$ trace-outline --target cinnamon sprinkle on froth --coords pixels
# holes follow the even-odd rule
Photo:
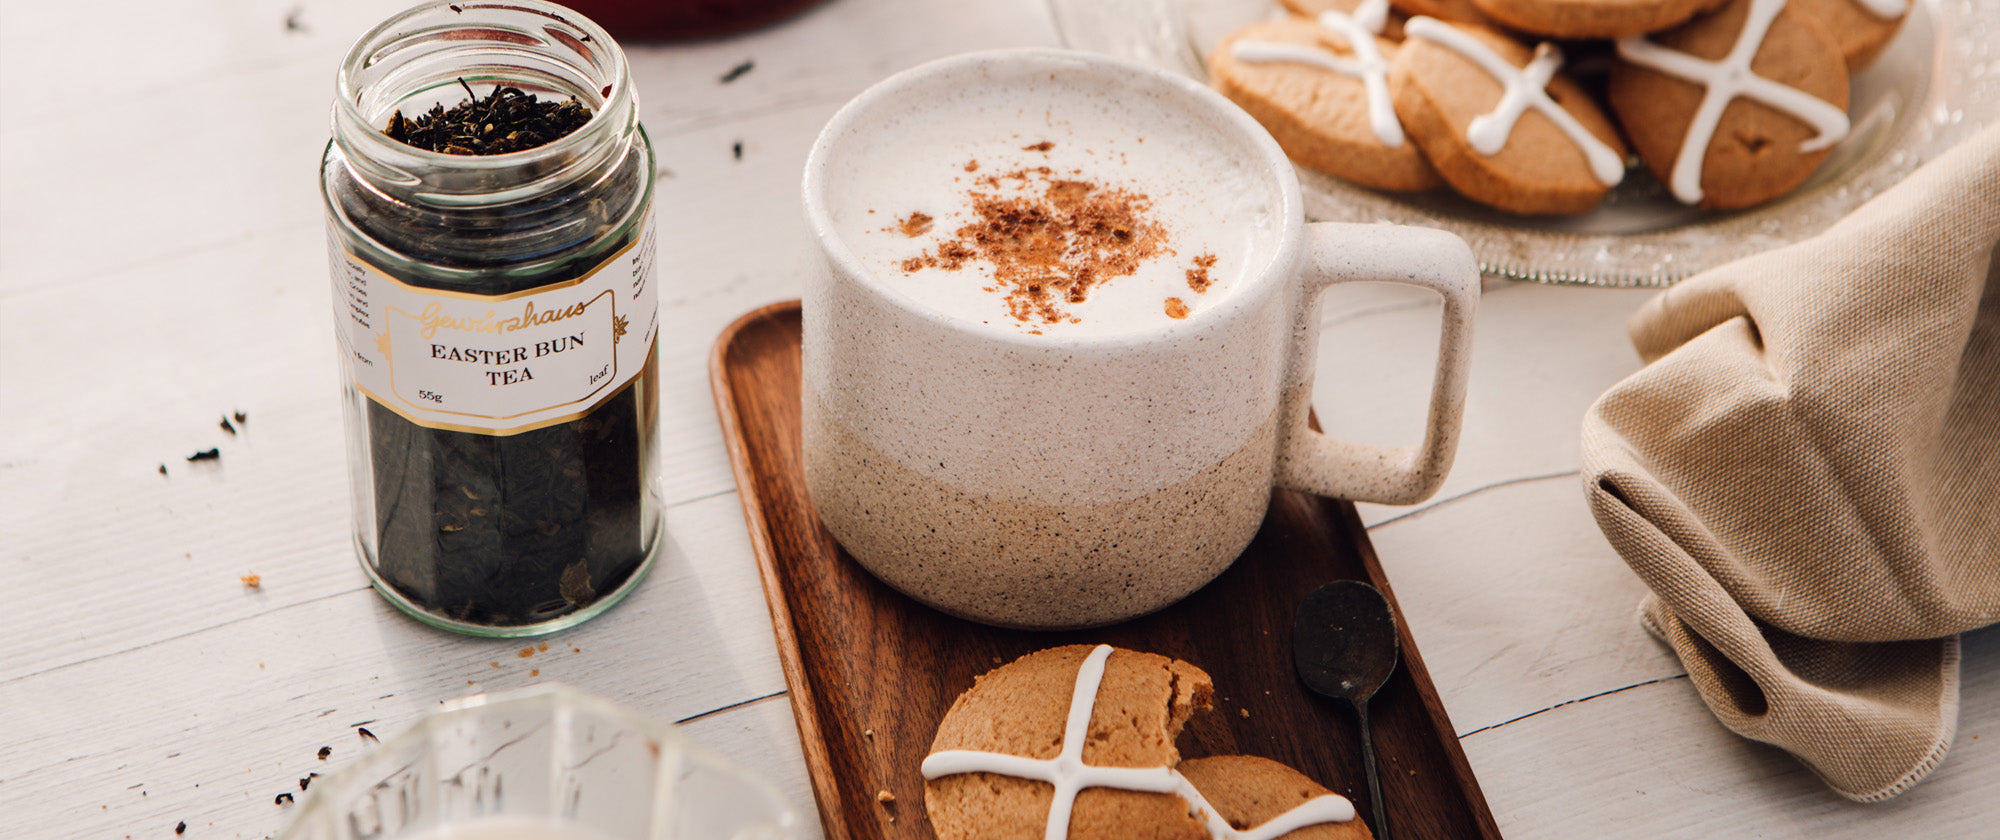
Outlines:
[[[1148,196],[1120,188],[1101,186],[1090,181],[1056,178],[1047,166],[981,177],[969,194],[973,221],[953,231],[953,238],[900,264],[905,273],[927,268],[959,271],[969,259],[992,265],[992,291],[1003,294],[1007,314],[1023,324],[1052,324],[1078,321],[1067,307],[1084,302],[1096,285],[1134,273],[1145,260],[1174,251],[1167,245],[1167,230],[1148,216],[1153,204]]]
[[[1212,254],[1204,254],[1194,259],[1194,267],[1186,271],[1186,277],[1189,288],[1198,293],[1205,293],[1214,281],[1208,272],[1217,263],[1217,258]]]

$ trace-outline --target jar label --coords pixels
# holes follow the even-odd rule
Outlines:
[[[642,369],[653,347],[657,328],[657,299],[652,283],[655,231],[649,214],[639,238],[580,278],[505,295],[479,295],[410,286],[335,244],[332,255],[336,335],[355,386],[385,407],[425,427],[504,436],[573,420],[625,387]]]

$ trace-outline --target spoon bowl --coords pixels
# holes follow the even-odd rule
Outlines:
[[[1395,670],[1400,657],[1395,617],[1382,593],[1363,581],[1345,580],[1327,583],[1307,595],[1295,614],[1293,641],[1295,665],[1302,681],[1315,692],[1347,703],[1357,716],[1373,821],[1373,833],[1377,840],[1387,840],[1389,833],[1372,743],[1367,704]]]

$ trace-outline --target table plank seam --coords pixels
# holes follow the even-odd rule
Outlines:
[[[1372,532],[1387,525],[1409,519],[1439,508],[1488,491],[1516,485],[1579,476],[1581,470],[1572,469],[1566,471],[1506,479],[1494,482],[1433,501],[1429,503],[1398,514],[1367,526],[1367,530]]]
[[[732,480],[731,486],[725,489],[713,491],[693,497],[672,502],[663,503],[666,510],[675,510],[698,503],[737,493]]]
[[[1421,300],[1392,303],[1358,309],[1338,314],[1321,322],[1322,330],[1357,321],[1378,315],[1414,310],[1435,308],[1439,307],[1439,300],[1435,298]]]
[[[673,722],[677,725],[691,723],[718,714],[739,709],[755,704],[773,699],[788,696],[788,690],[779,690],[774,692],[732,703],[706,711],[678,719]]]
[[[1668,676],[1651,679],[1628,685],[1599,692],[1583,697],[1565,701],[1497,723],[1477,728],[1461,734],[1457,736],[1461,741],[1473,735],[1496,729],[1554,710],[1634,689],[1674,680],[1688,678],[1689,674],[1684,672]]]

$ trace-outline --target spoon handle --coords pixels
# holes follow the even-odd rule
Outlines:
[[[1355,704],[1359,724],[1361,748],[1373,819],[1373,837],[1377,840],[1389,840],[1390,835],[1377,767],[1367,702]]]

